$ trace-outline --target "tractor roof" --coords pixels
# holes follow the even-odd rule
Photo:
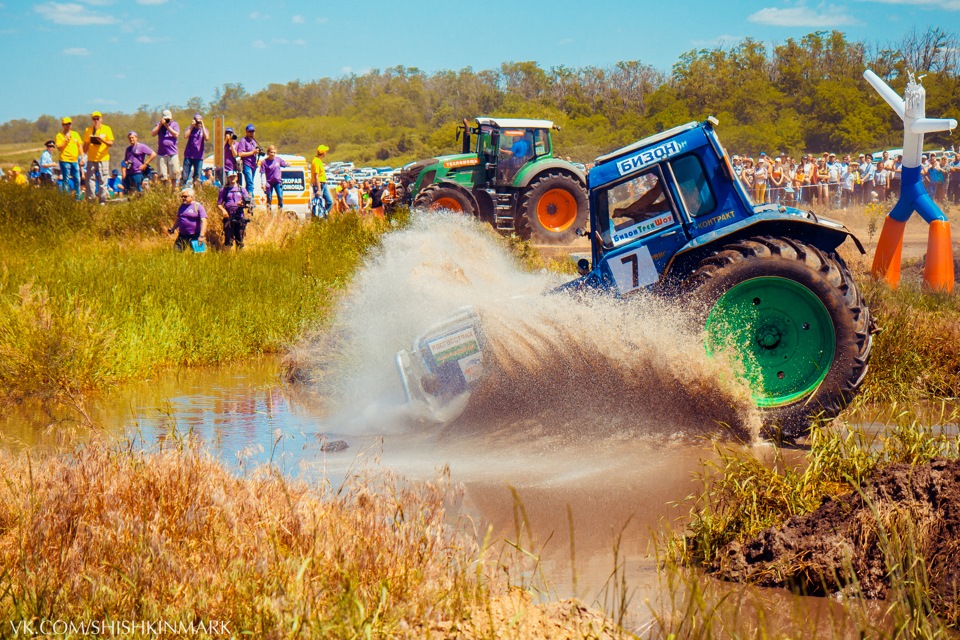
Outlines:
[[[596,158],[595,164],[601,164],[608,161],[646,146],[651,145],[679,134],[683,132],[698,127],[700,123],[693,121],[653,135],[604,155]]]
[[[552,129],[554,125],[553,121],[545,120],[514,118],[501,118],[479,117],[475,121],[480,125],[485,125],[494,126],[502,128],[525,128]]]

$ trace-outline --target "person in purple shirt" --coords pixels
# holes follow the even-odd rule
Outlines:
[[[258,161],[258,156],[262,155],[262,151],[254,136],[255,132],[255,128],[253,124],[247,124],[245,130],[245,137],[239,140],[235,146],[236,157],[242,161],[242,165],[244,186],[252,198],[254,189],[254,176]]]
[[[181,186],[186,186],[192,175],[194,187],[198,186],[202,171],[205,142],[211,138],[208,130],[203,123],[201,114],[197,113],[185,135],[187,139],[184,151],[184,163]]]
[[[180,130],[178,123],[172,119],[172,114],[170,110],[163,110],[162,118],[152,130],[151,135],[158,138],[157,146],[158,168],[160,179],[167,182],[172,190],[180,179],[180,168],[178,154],[178,141]]]
[[[282,210],[283,204],[282,168],[290,165],[277,155],[277,149],[275,145],[270,145],[267,149],[267,155],[260,165],[262,174],[265,184],[264,189],[266,196],[267,213],[271,212],[272,195],[276,192],[278,204],[278,209]]]
[[[128,138],[130,145],[126,148],[124,160],[125,164],[124,187],[128,195],[135,189],[137,193],[142,193],[142,184],[144,176],[144,169],[157,155],[150,147],[138,141],[138,134],[134,131],[129,131]]]
[[[224,164],[223,168],[224,172],[238,171],[236,159],[236,144],[237,136],[232,128],[226,128],[224,140]]]
[[[232,246],[235,242],[238,250],[244,248],[245,230],[249,220],[244,216],[244,200],[246,195],[238,184],[238,177],[236,172],[229,172],[226,177],[226,184],[220,191],[218,196],[217,205],[223,216],[223,227],[226,247]]]
[[[175,231],[179,233],[174,246],[177,251],[183,251],[191,246],[191,242],[196,240],[204,244],[207,225],[207,215],[203,205],[195,201],[195,193],[193,189],[187,188],[181,191],[181,204],[178,210],[176,219],[172,227],[167,232],[172,235]]]

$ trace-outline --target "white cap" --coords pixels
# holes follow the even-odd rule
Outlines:
[[[170,110],[164,110],[162,113],[162,117],[165,118],[172,118],[172,114]]]

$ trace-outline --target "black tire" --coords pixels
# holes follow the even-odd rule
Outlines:
[[[586,228],[588,220],[588,205],[587,194],[583,184],[576,178],[568,174],[552,171],[548,171],[535,178],[521,194],[515,224],[518,233],[521,237],[539,244],[571,244],[576,238],[576,228]],[[560,216],[554,221],[550,220],[554,216]]]
[[[771,438],[791,440],[808,434],[813,420],[828,420],[834,418],[855,396],[867,373],[874,329],[874,320],[847,268],[839,257],[827,254],[813,246],[792,239],[769,237],[755,237],[725,246],[702,261],[683,287],[683,291],[694,291],[704,321],[721,296],[735,286],[751,279],[770,276],[789,279],[805,287],[822,302],[834,326],[835,353],[825,378],[813,391],[786,404],[762,409],[764,416],[764,435]]]
[[[474,207],[469,197],[464,193],[456,188],[439,184],[432,184],[420,190],[413,202],[413,207],[435,210],[443,209],[471,215],[475,213]]]

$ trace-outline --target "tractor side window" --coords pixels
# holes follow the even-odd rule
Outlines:
[[[671,163],[678,190],[686,208],[690,215],[695,218],[712,212],[716,208],[717,203],[700,159],[694,153],[678,159]]]
[[[485,155],[494,155],[496,150],[492,141],[491,130],[487,127],[481,127],[477,139],[477,152],[482,157]]]
[[[534,143],[535,155],[538,157],[548,155],[550,151],[548,138],[546,130],[534,130],[533,137],[534,135]]]
[[[639,175],[608,190],[600,204],[605,206],[608,223],[603,234],[605,243],[616,245],[622,241],[631,240],[666,227],[674,222],[674,215],[659,172],[654,170]]]

